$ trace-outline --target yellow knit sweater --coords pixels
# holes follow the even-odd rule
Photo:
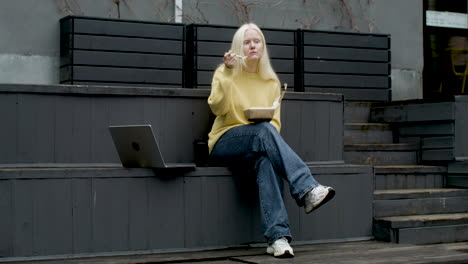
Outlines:
[[[212,111],[216,116],[211,132],[209,134],[208,144],[210,153],[218,140],[225,132],[234,127],[251,123],[246,118],[244,114],[244,110],[251,107],[269,107],[280,94],[280,84],[275,80],[264,80],[256,73],[250,73],[244,71],[237,76],[233,78],[233,70],[221,66],[215,71],[212,82],[211,93],[208,99],[208,103]],[[280,108],[278,108],[275,113],[274,117],[270,122],[279,132],[281,127],[280,116]]]

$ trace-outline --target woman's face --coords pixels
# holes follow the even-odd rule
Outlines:
[[[258,62],[263,54],[264,48],[264,43],[263,45],[262,39],[258,31],[252,28],[250,28],[245,31],[244,35],[243,50],[244,55],[249,57],[246,58],[247,62],[251,61],[256,61]]]

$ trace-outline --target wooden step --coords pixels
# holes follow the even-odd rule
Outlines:
[[[462,241],[468,241],[468,212],[462,213],[438,214],[399,216],[374,218],[373,234],[376,239],[397,243],[426,244],[439,243],[450,243]]]
[[[380,165],[413,165],[417,164],[418,160],[417,154],[419,149],[418,144],[412,143],[401,143],[397,144],[348,144],[344,146],[344,159],[346,163],[353,164]]]
[[[372,103],[370,102],[357,102],[345,101],[344,108],[344,121],[347,122],[360,122],[364,123],[369,121],[370,117]]]
[[[344,144],[356,144],[389,143],[393,143],[393,133],[390,125],[386,124],[376,123],[345,123],[344,140]]]
[[[417,189],[396,190],[374,191],[374,217],[396,216],[415,215],[450,213],[455,213],[468,212],[468,190],[462,189]]]
[[[447,172],[447,168],[443,166],[406,165],[389,165],[385,166],[374,166],[375,176],[375,190],[402,189],[412,189],[435,188],[441,188],[445,186],[445,176]]]

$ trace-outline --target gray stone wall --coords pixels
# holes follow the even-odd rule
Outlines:
[[[423,18],[422,1],[414,0],[350,0],[346,1],[336,0],[265,0],[261,1],[247,0],[182,0],[182,23],[202,23],[232,25],[239,25],[248,21],[253,21],[262,27],[285,28],[298,28],[391,34],[392,60],[393,100],[422,98],[423,38],[422,34]],[[29,0],[17,0],[0,2],[0,67],[0,83],[20,83],[51,84],[58,83],[59,75],[59,19],[70,14],[103,17],[170,22],[175,22],[175,0],[49,0],[45,1]]]

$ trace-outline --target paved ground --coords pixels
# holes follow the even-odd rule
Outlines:
[[[291,259],[277,259],[265,254],[265,247],[250,247],[188,252],[148,254],[118,255],[95,257],[66,258],[44,259],[28,259],[11,261],[7,259],[0,259],[0,263],[28,264],[33,263],[69,264],[80,263],[93,264],[97,263],[106,264],[137,263],[191,263],[204,264],[208,263],[221,264],[254,263],[302,263],[325,264],[359,264],[364,263],[383,264],[414,263],[418,264],[427,263],[468,263],[468,242],[428,245],[403,245],[372,241],[363,241],[359,242],[330,243],[294,246],[296,257]]]

